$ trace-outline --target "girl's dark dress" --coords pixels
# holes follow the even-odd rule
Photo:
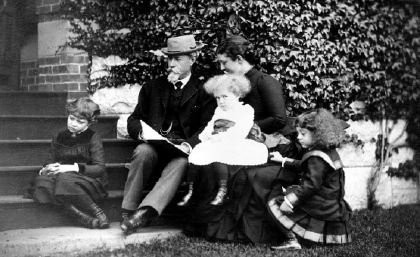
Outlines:
[[[46,203],[61,204],[68,201],[76,204],[78,200],[83,201],[84,197],[89,196],[95,203],[108,195],[104,187],[107,183],[107,175],[105,171],[104,156],[104,152],[100,136],[92,130],[88,129],[83,132],[74,136],[69,130],[62,131],[52,140],[51,151],[52,159],[49,163],[72,164],[77,163],[79,167],[79,172],[71,172],[59,173],[56,175],[40,175],[36,177],[34,185],[33,199],[40,203]]]
[[[229,166],[228,198],[222,206],[214,206],[210,204],[217,192],[218,188],[217,179],[211,175],[212,164],[203,167],[198,178],[198,179],[188,213],[188,222],[184,230],[187,235],[204,237],[210,240],[216,240],[236,242],[276,244],[283,241],[282,233],[277,229],[267,209],[267,202],[274,197],[282,194],[282,186],[286,187],[297,182],[298,174],[282,168],[277,163],[270,163],[263,165],[250,167],[244,166]],[[300,148],[298,144],[293,143],[279,145],[272,151],[280,151],[284,156],[288,156],[292,158],[300,158]]]
[[[334,149],[327,151],[313,150],[305,154],[301,161],[295,161],[289,164],[290,168],[303,170],[303,172],[300,184],[289,187],[286,192],[286,196],[293,206],[293,213],[287,215],[279,210],[280,206],[284,200],[284,196],[279,196],[269,201],[269,210],[276,222],[303,238],[316,243],[333,244],[343,244],[351,241],[350,233],[348,225],[348,221],[352,210],[344,199],[344,187],[345,179],[341,161],[337,151]]]

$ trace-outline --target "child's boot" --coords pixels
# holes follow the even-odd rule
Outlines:
[[[99,220],[99,228],[103,229],[104,228],[109,228],[110,224],[109,225],[109,221],[106,215],[102,209],[95,203],[93,203],[90,205],[90,209],[98,220]]]
[[[224,203],[227,193],[227,181],[225,180],[221,180],[220,182],[220,186],[218,191],[214,199],[210,204],[213,205],[221,205]]]
[[[68,213],[72,216],[82,225],[88,228],[98,228],[99,226],[99,220],[96,218],[94,218],[76,208],[74,205],[68,204],[70,205],[66,205],[66,209]]]
[[[281,244],[276,246],[272,246],[271,249],[276,250],[298,250],[302,249],[302,248],[296,237],[293,232],[289,231],[288,231],[286,235],[286,236],[288,239],[284,242]]]
[[[186,206],[189,202],[193,194],[193,182],[190,182],[189,185],[188,191],[186,195],[183,197],[182,201],[178,202],[177,205],[180,206]]]

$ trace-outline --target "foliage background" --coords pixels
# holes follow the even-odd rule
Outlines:
[[[103,56],[116,55],[128,60],[127,64],[113,67],[110,71],[110,76],[91,84],[91,91],[103,86],[116,86],[135,83],[143,84],[165,72],[165,59],[149,52],[165,46],[167,37],[191,33],[207,44],[195,68],[206,77],[218,72],[213,53],[218,45],[228,34],[242,34],[252,42],[259,68],[271,74],[282,81],[288,98],[288,111],[293,115],[314,107],[326,107],[346,119],[352,114],[348,104],[357,99],[366,101],[368,114],[374,118],[387,118],[407,117],[420,95],[419,59],[420,45],[420,20],[414,6],[407,1],[359,0],[267,0],[263,1],[237,0],[125,0],[118,1],[96,0],[64,0],[62,9],[65,17],[71,21],[74,36],[67,45],[85,50],[92,55]]]

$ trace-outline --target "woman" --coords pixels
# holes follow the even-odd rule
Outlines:
[[[269,75],[262,72],[254,68],[254,57],[251,52],[249,41],[241,36],[233,36],[226,39],[217,49],[217,60],[219,63],[222,71],[233,74],[244,75],[250,80],[251,86],[251,91],[243,100],[244,103],[252,106],[255,111],[255,120],[261,131],[267,134],[282,131],[286,124],[286,112],[282,86],[278,81]]]
[[[238,166],[230,165],[229,170],[228,192],[227,201],[221,206],[214,206],[210,204],[217,192],[217,181],[209,175],[214,168],[211,164],[203,167],[197,181],[197,190],[191,201],[189,223],[184,230],[186,234],[206,237],[210,240],[219,240],[239,242],[266,243],[277,244],[282,240],[282,234],[274,226],[267,210],[267,201],[273,197],[282,194],[282,188],[295,183],[297,178],[297,174],[283,170],[279,164],[269,163],[256,167]],[[296,143],[294,130],[287,123],[285,104],[281,84],[270,76],[259,71],[253,67],[254,59],[249,48],[249,42],[241,36],[232,36],[224,41],[217,49],[217,59],[222,69],[227,73],[245,75],[251,82],[251,91],[242,101],[255,109],[255,121],[263,133],[281,132],[275,145],[270,150],[278,151],[284,156],[299,158],[300,146]]]

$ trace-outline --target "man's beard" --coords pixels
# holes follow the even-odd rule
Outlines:
[[[167,78],[170,83],[175,84],[175,82],[179,80],[180,73],[178,71],[174,70],[170,70],[168,75]]]

